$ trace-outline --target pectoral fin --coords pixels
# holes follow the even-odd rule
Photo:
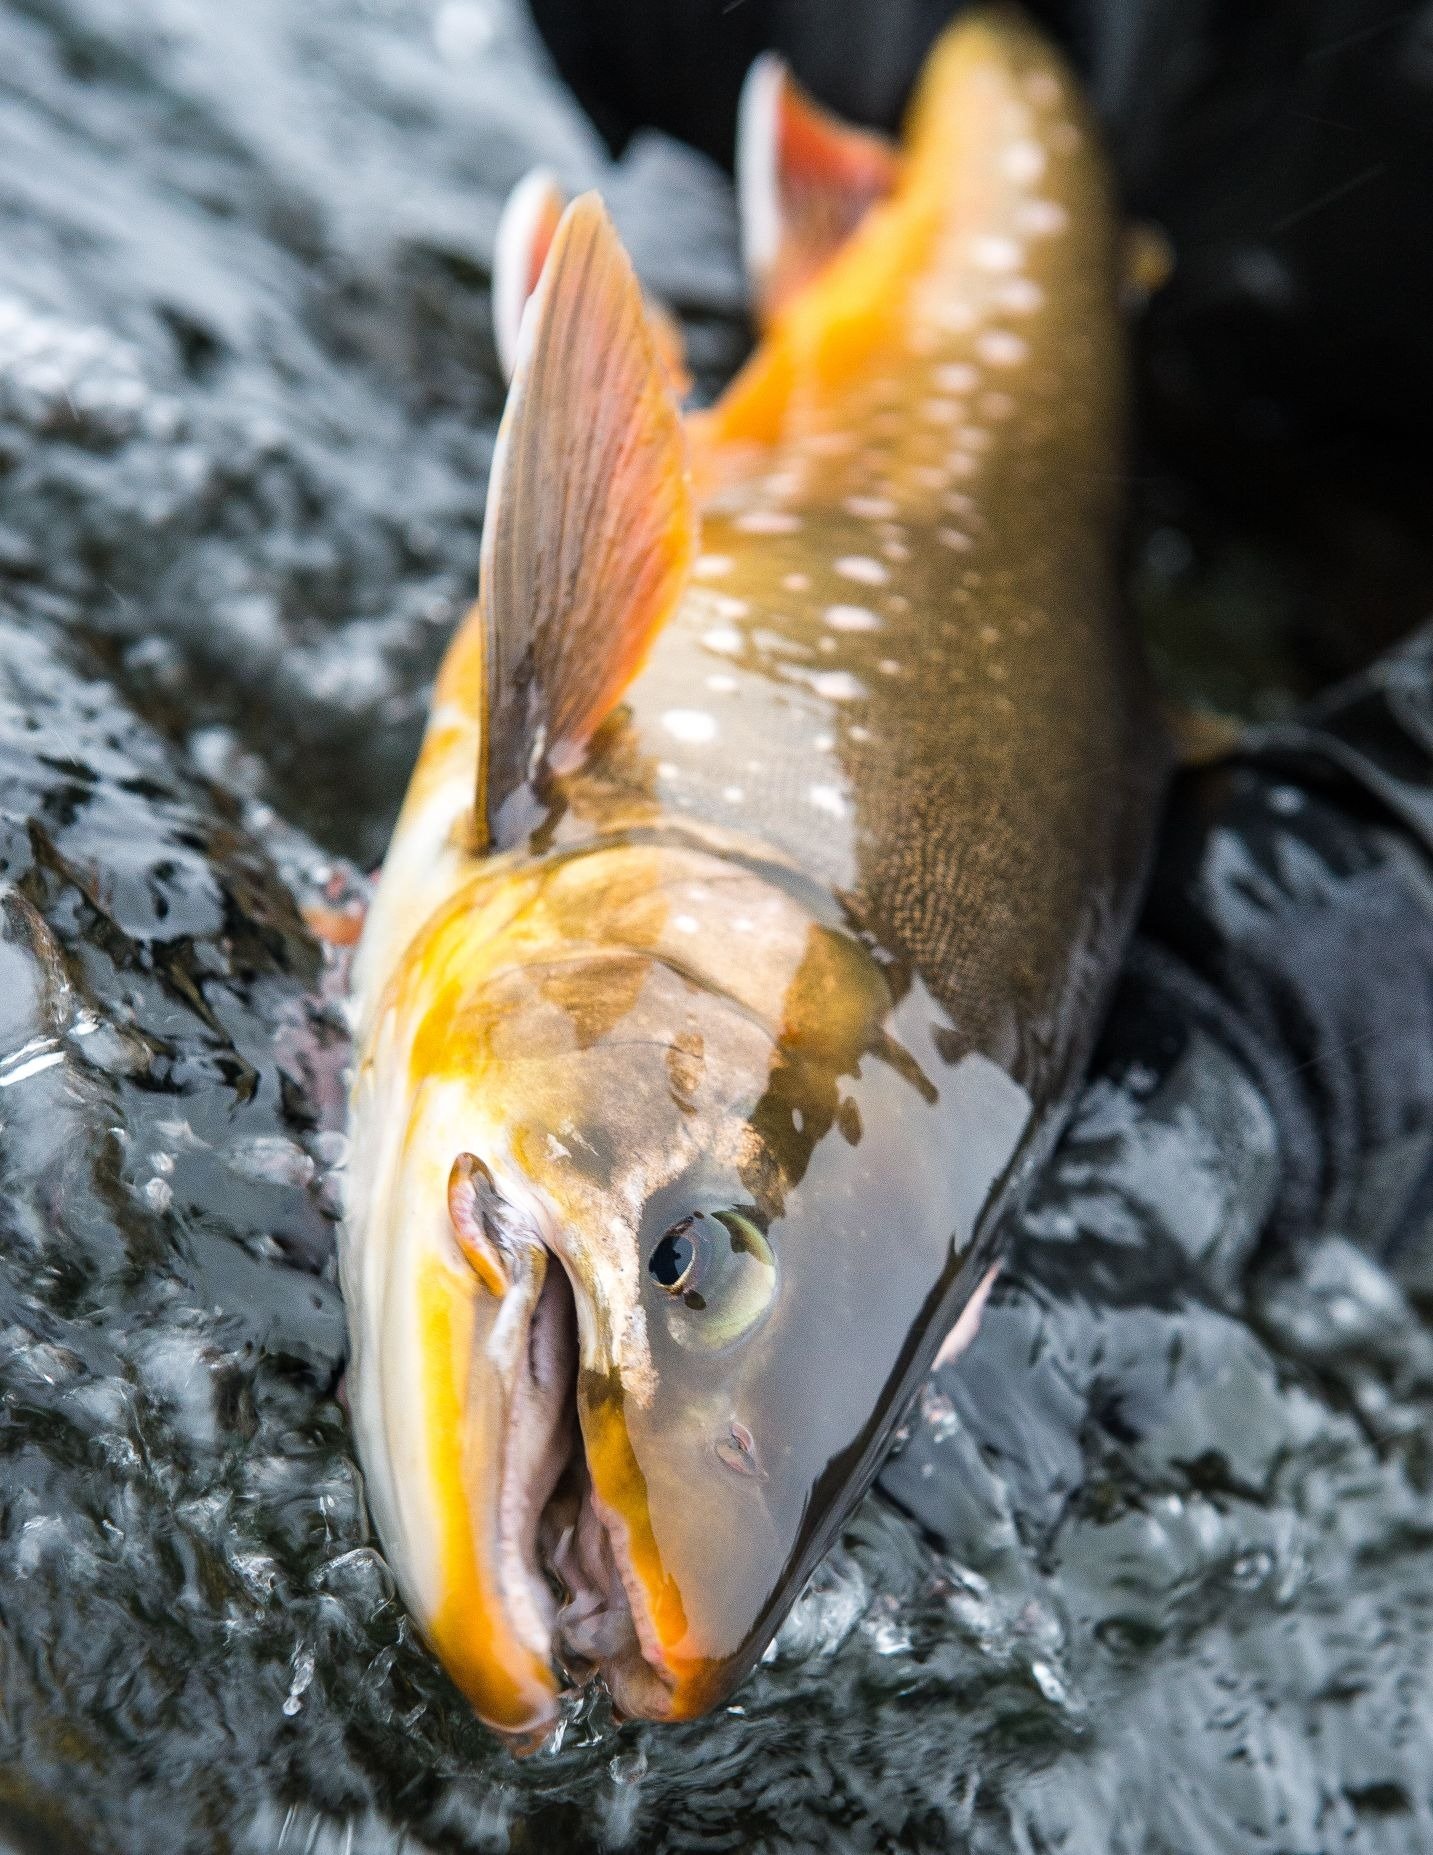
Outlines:
[[[567,201],[556,179],[546,169],[537,168],[525,175],[508,196],[499,221],[494,256],[492,283],[493,330],[498,357],[505,379],[512,380],[523,312],[538,283]]]
[[[483,741],[478,772],[477,819],[492,846],[511,841],[521,830],[518,794],[575,765],[592,733],[617,703],[685,586],[695,551],[696,529],[683,428],[636,278],[599,198],[588,193],[569,205],[557,227],[535,292],[522,318],[514,374],[490,478],[482,554]]]
[[[764,54],[753,63],[743,89],[738,123],[737,172],[744,255],[760,321],[768,325],[823,267],[849,237],[871,206],[894,190],[898,172],[898,152],[884,137],[849,126],[819,107],[797,85],[782,61],[773,54]]]
[[[492,299],[495,346],[505,379],[512,380],[523,311],[537,287],[568,198],[547,169],[532,170],[511,192],[500,217],[494,254]],[[686,365],[684,340],[680,323],[662,303],[647,295],[645,301],[653,337],[673,391],[679,399],[690,391],[692,380]]]

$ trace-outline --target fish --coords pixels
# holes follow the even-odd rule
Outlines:
[[[839,122],[768,55],[753,65],[741,102],[737,189],[761,339],[717,403],[684,412],[674,320],[646,298],[600,198],[529,185],[498,237],[498,338],[513,370],[488,486],[477,605],[455,632],[352,969],[355,1057],[340,1273],[352,1340],[346,1390],[370,1511],[401,1596],[427,1642],[480,1719],[522,1751],[549,1734],[571,1689],[600,1677],[619,1717],[691,1720],[732,1694],[869,1484],[930,1364],[968,1341],[1000,1261],[1010,1214],[1050,1153],[1085,1069],[1138,908],[1166,776],[1165,740],[1118,584],[1128,377],[1118,217],[1096,131],[1060,58],[1018,13],[986,8],[964,14],[933,46],[898,144]]]

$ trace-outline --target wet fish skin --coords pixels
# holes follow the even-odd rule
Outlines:
[[[914,112],[896,190],[790,305],[720,406],[688,422],[703,536],[691,583],[581,764],[544,781],[519,835],[492,844],[472,808],[487,698],[479,621],[456,638],[359,958],[360,1051],[344,1280],[354,1333],[353,1410],[378,1526],[409,1604],[455,1678],[493,1725],[531,1734],[553,1718],[552,1629],[535,1542],[520,1537],[514,1412],[541,1409],[546,1435],[565,1437],[555,1392],[513,1350],[544,1291],[494,1295],[462,1257],[447,1205],[454,1160],[471,1154],[572,1291],[577,1353],[573,1397],[591,1495],[631,1616],[603,1671],[623,1710],[671,1719],[710,1707],[741,1677],[873,1472],[908,1395],[997,1257],[999,1212],[1048,1149],[1086,1057],[1138,894],[1157,807],[1163,750],[1115,583],[1124,378],[1116,231],[1103,165],[1068,78],[1031,30],[1004,13],[971,16],[940,43]],[[672,1232],[704,1244],[698,1287],[671,1294],[654,1269]]]

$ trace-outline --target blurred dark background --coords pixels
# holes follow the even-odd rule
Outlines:
[[[1178,264],[1139,331],[1142,473],[1137,545],[1145,549],[1151,624],[1175,677],[1191,651],[1207,654],[1212,633],[1225,667],[1213,678],[1232,707],[1243,706],[1240,666],[1284,653],[1290,683],[1305,689],[1348,668],[1404,632],[1433,605],[1428,434],[1433,406],[1433,7],[1380,0],[1032,0],[1029,9],[1057,36],[1082,74],[1107,129],[1127,209],[1169,233]],[[745,71],[760,49],[778,48],[817,97],[854,120],[894,130],[929,42],[959,9],[947,0],[531,0],[532,11],[561,71],[615,152],[641,127],[659,127],[731,166],[736,101]]]

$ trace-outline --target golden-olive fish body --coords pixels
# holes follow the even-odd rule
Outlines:
[[[749,1666],[874,1471],[902,1409],[944,1339],[969,1333],[997,1256],[998,1216],[1047,1150],[1081,1073],[1136,902],[1158,796],[1162,751],[1114,579],[1124,391],[1117,232],[1105,172],[1070,79],[1030,28],[1004,12],[966,16],[935,47],[899,149],[832,122],[762,60],[744,93],[740,175],[748,254],[766,324],[757,353],[715,409],[681,419],[671,324],[645,302],[600,203],[526,186],[505,221],[496,297],[514,374],[489,490],[480,601],[444,661],[425,742],[364,933],[355,976],[359,1041],[343,1272],[353,1340],[349,1394],[373,1512],[401,1591],[434,1649],[486,1722],[523,1739],[552,1724],[561,1684],[600,1670],[624,1713],[685,1718],[718,1701]]]

